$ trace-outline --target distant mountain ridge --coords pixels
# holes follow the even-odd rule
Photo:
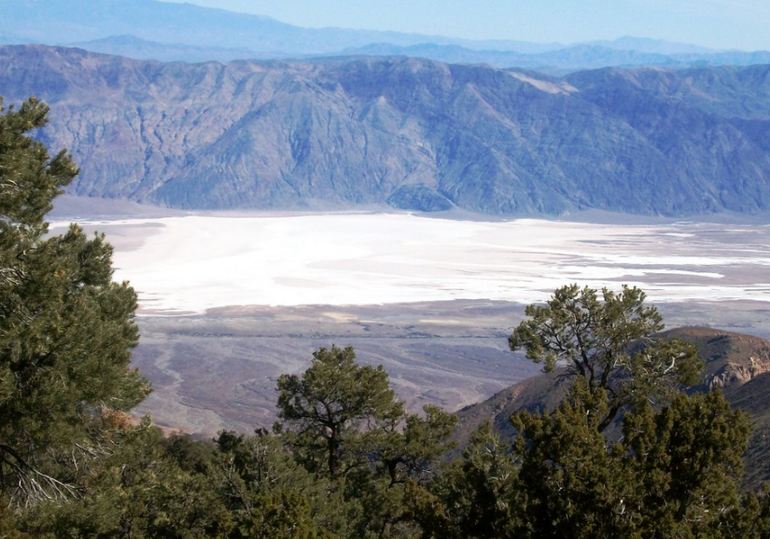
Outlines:
[[[279,50],[259,51],[243,48],[208,47],[143,40],[131,35],[119,35],[90,41],[70,43],[66,45],[85,49],[89,51],[146,60],[199,62],[214,61],[227,62],[235,60],[262,59],[310,59],[332,56],[401,56],[423,58],[449,63],[482,64],[503,68],[519,67],[540,70],[556,74],[610,66],[659,66],[683,68],[695,65],[745,65],[770,63],[770,52],[718,52],[714,51],[679,53],[666,53],[635,49],[624,49],[616,45],[622,43],[647,43],[643,39],[622,38],[614,42],[598,42],[594,44],[581,44],[540,52],[473,49],[454,44],[423,43],[405,46],[395,45],[388,43],[374,43],[326,54],[294,53]],[[700,50],[696,47],[670,45],[673,49]],[[648,45],[650,49],[667,48]]]
[[[73,194],[130,199],[182,208],[339,208],[386,204],[401,209],[431,211],[453,208],[494,215],[558,214],[590,208],[640,214],[686,215],[725,211],[760,213],[770,210],[770,66],[689,69],[608,69],[580,72],[561,78],[520,70],[504,70],[405,58],[343,58],[295,62],[240,62],[193,64],[146,62],[64,48],[17,46],[0,48],[0,92],[9,104],[35,94],[52,105],[51,124],[40,136],[54,148],[70,147],[83,171],[72,187]]]
[[[406,46],[400,46],[389,44],[371,44],[361,48],[344,50],[344,54],[379,56],[402,56],[426,58],[451,63],[482,64],[503,68],[527,68],[556,74],[573,72],[579,70],[613,67],[652,66],[674,68],[686,68],[695,66],[748,65],[770,63],[770,52],[765,51],[749,52],[736,51],[726,52],[711,52],[667,53],[622,48],[612,46],[612,42],[580,44],[538,53],[524,53],[513,51],[475,50],[465,48],[458,45],[441,45],[430,43]]]
[[[90,41],[70,43],[69,46],[99,53],[143,60],[154,60],[168,62],[180,61],[192,63],[210,61],[229,62],[234,60],[251,59],[268,59],[286,57],[285,53],[278,51],[265,52],[261,53],[242,48],[208,47],[150,41],[141,39],[131,35],[118,35]]]
[[[527,68],[557,74],[601,67],[650,65],[681,68],[697,65],[749,65],[770,62],[770,52],[718,51],[690,44],[627,36],[616,39],[574,44],[536,43],[508,40],[470,40],[449,37],[337,28],[304,28],[284,23],[268,17],[239,13],[187,4],[162,2],[154,0],[6,0],[0,3],[0,43],[75,46],[91,51],[148,60],[198,62],[246,59],[293,59],[323,56],[361,55],[387,56],[398,55],[426,58],[451,63],[482,63],[497,67]]]
[[[383,31],[356,30],[341,28],[304,28],[281,22],[269,17],[240,13],[183,3],[172,3],[153,0],[4,0],[0,5],[0,35],[9,34],[28,44],[65,44],[98,40],[112,37],[129,35],[145,41],[210,48],[229,48],[250,50],[255,53],[276,52],[287,55],[326,54],[378,42],[384,42],[406,46],[430,41],[438,44],[455,44],[470,48],[517,50],[525,52],[540,52],[558,47],[558,45],[498,40],[474,41],[441,36],[431,36]]]

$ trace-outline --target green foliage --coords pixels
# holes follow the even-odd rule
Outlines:
[[[425,485],[435,478],[437,471],[437,461],[453,446],[448,440],[456,423],[455,417],[433,406],[425,406],[424,416],[407,414],[378,428],[362,432],[363,447],[367,447],[367,465],[356,469],[347,479],[345,489],[346,498],[360,503],[363,517],[356,531],[356,536],[413,537],[417,533],[415,499],[426,494]]]
[[[564,366],[567,375],[582,377],[591,393],[598,390],[606,391],[610,398],[606,414],[600,423],[600,430],[605,430],[624,406],[643,402],[648,399],[663,400],[671,397],[681,385],[695,383],[703,367],[694,346],[677,340],[665,341],[651,339],[651,335],[664,329],[661,315],[655,307],[645,305],[645,293],[638,288],[624,286],[619,294],[604,288],[600,299],[596,290],[571,285],[557,289],[545,305],[531,305],[526,308],[528,319],[520,323],[509,338],[509,345],[512,350],[524,348],[529,359],[544,364],[545,371],[552,371],[559,366]]]
[[[568,396],[551,415],[543,415],[524,412],[514,416],[513,421],[520,434],[514,445],[514,454],[520,462],[519,475],[520,487],[526,495],[520,509],[525,526],[519,531],[531,536],[545,535],[567,537],[615,537],[628,535],[629,515],[624,502],[631,487],[627,471],[618,465],[617,454],[620,449],[609,444],[600,431],[600,424],[605,416],[608,404],[604,392],[590,392],[583,380],[579,378]]]
[[[45,125],[48,107],[31,98],[17,110],[10,109],[0,116],[0,419],[0,493],[10,497],[16,503],[26,504],[50,497],[67,497],[74,490],[50,474],[62,472],[54,464],[59,453],[94,445],[104,427],[103,411],[130,409],[146,395],[148,386],[138,373],[129,369],[130,352],[139,335],[133,320],[136,303],[135,293],[127,284],[112,283],[111,248],[100,235],[90,239],[75,225],[65,235],[45,238],[47,226],[42,217],[51,207],[52,200],[78,171],[65,151],[50,160],[44,146],[30,137],[29,132]]]
[[[430,487],[435,498],[422,504],[420,522],[431,537],[765,537],[770,525],[768,494],[740,493],[741,455],[745,448],[748,429],[745,414],[731,410],[721,393],[678,397],[658,412],[648,405],[624,417],[624,437],[615,443],[598,431],[603,411],[609,404],[605,394],[590,391],[580,378],[568,396],[552,414],[521,412],[513,420],[520,433],[512,447],[505,447],[487,425],[477,432],[459,463],[454,465]]]
[[[29,99],[22,104],[18,110],[11,108],[5,111],[2,98],[0,96],[0,113],[5,112],[0,117],[0,195],[0,215],[7,228],[13,228],[13,222],[18,226],[36,228],[43,227],[43,217],[52,207],[51,201],[77,175],[78,170],[66,151],[61,151],[51,160],[44,145],[28,136],[31,131],[43,127],[47,122],[48,107],[34,98]]]
[[[261,432],[251,438],[224,431],[217,440],[218,452],[217,461],[220,491],[235,524],[230,537],[308,537],[328,537],[349,535],[348,524],[355,517],[357,508],[350,507],[332,483],[309,473],[295,462],[278,437]]]
[[[648,405],[625,418],[623,446],[626,450],[625,462],[636,485],[632,496],[627,497],[629,510],[639,514],[640,528],[657,530],[664,536],[696,536],[713,534],[725,525],[725,517],[740,504],[740,481],[743,469],[742,456],[745,450],[750,429],[747,417],[743,412],[731,410],[729,404],[720,392],[688,396],[680,395],[667,407],[657,413]]]
[[[433,463],[453,446],[448,440],[457,422],[456,417],[435,406],[424,406],[424,417],[412,414],[404,414],[400,422],[392,422],[381,431],[369,431],[372,452],[369,457],[377,463],[393,485],[411,480],[419,482],[430,478],[433,468]]]
[[[426,499],[418,506],[420,510],[418,518],[421,525],[432,537],[480,537],[511,537],[521,526],[518,508],[523,494],[518,480],[518,468],[513,458],[510,445],[504,443],[488,424],[484,424],[473,436],[460,461],[452,463],[430,486],[435,499]]]
[[[312,471],[334,479],[367,462],[369,433],[381,429],[389,428],[402,419],[404,413],[403,404],[397,400],[382,367],[359,366],[355,362],[355,354],[352,348],[341,349],[334,346],[330,349],[322,348],[314,352],[312,364],[302,375],[282,375],[278,381],[278,399],[279,417],[284,421],[278,427],[294,447],[300,460]]]
[[[5,539],[30,539],[29,535],[20,531],[16,515],[10,507],[8,500],[0,497],[0,538]]]
[[[27,518],[27,527],[36,536],[65,537],[209,537],[226,536],[232,526],[231,518],[213,486],[209,474],[184,469],[182,464],[173,458],[179,454],[163,437],[162,432],[145,421],[137,428],[130,428],[119,439],[108,457],[100,460],[83,481],[84,495],[78,499],[63,503],[40,504]]]
[[[410,499],[426,493],[423,485],[434,477],[436,461],[452,446],[448,441],[457,419],[434,406],[426,406],[423,416],[407,414],[389,384],[388,377],[382,367],[361,366],[356,363],[352,348],[333,348],[315,351],[311,365],[301,376],[285,375],[279,378],[279,416],[283,421],[277,424],[276,429],[293,450],[296,460],[321,479],[330,481],[335,492],[341,493],[346,503],[358,510],[358,516],[351,514],[351,535],[357,537],[381,536],[410,537],[416,534],[415,515]]]
[[[766,484],[761,491],[744,493],[741,498],[741,503],[726,514],[721,528],[725,536],[753,539],[764,539],[770,536],[770,485]]]

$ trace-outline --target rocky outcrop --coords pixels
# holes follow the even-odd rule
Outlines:
[[[770,371],[770,343],[763,339],[747,335],[728,332],[719,332],[714,335],[714,330],[701,328],[684,328],[670,333],[676,335],[681,333],[682,337],[694,343],[699,349],[700,356],[706,361],[707,369],[702,387],[709,390],[722,389],[728,393],[759,376]]]
[[[770,360],[767,356],[763,358],[759,357],[750,356],[745,364],[729,363],[709,377],[707,381],[707,386],[712,390],[718,388],[729,388],[742,385],[760,375],[770,371]]]
[[[130,199],[182,208],[335,208],[378,204],[413,210],[433,211],[454,207],[492,215],[559,214],[588,208],[644,214],[684,215],[723,211],[758,212],[770,210],[770,66],[670,71],[657,69],[589,71],[557,79],[535,73],[456,65],[408,58],[344,58],[311,62],[245,62],[192,64],[145,62],[63,48],[21,46],[0,48],[0,92],[9,104],[34,94],[52,104],[51,124],[39,135],[54,148],[70,147],[83,171],[72,187],[73,194]]]

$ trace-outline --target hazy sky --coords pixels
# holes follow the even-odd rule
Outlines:
[[[613,38],[630,35],[681,41],[719,48],[770,49],[770,0],[183,0],[194,4],[265,15],[297,25],[313,27],[332,26],[444,35],[477,39],[510,39],[543,42],[571,42]]]

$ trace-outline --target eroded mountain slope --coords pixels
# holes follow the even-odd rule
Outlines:
[[[81,195],[119,197],[183,208],[332,208],[385,204],[404,209],[441,210],[453,207],[489,214],[555,214],[591,208],[645,214],[682,215],[723,211],[758,212],[770,209],[770,116],[765,100],[770,91],[770,66],[671,71],[657,69],[588,71],[559,80],[534,73],[402,58],[342,58],[306,63],[250,62],[187,64],[136,61],[74,49],[22,46],[0,48],[0,92],[10,104],[34,94],[52,104],[51,125],[40,135],[54,147],[70,147],[83,170],[72,191]]]

